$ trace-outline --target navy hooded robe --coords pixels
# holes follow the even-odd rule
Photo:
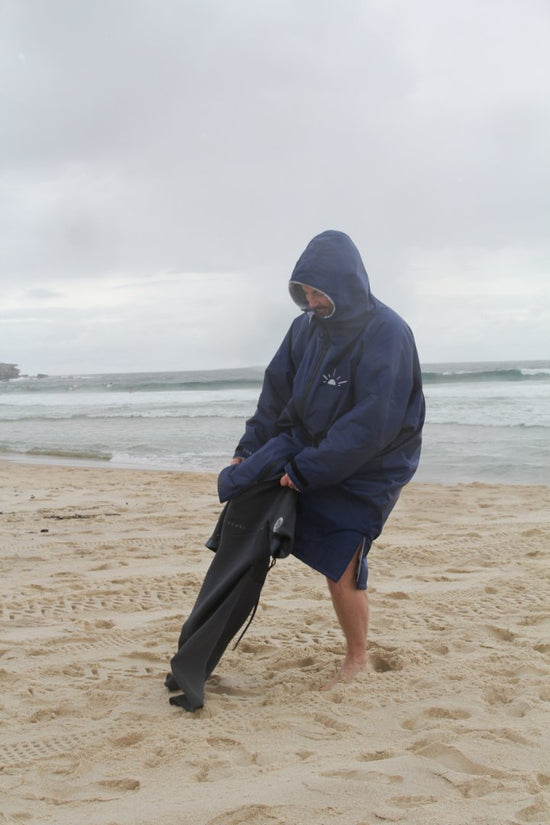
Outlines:
[[[294,555],[335,582],[339,579],[362,541],[365,555],[374,539],[378,536],[404,485],[412,478],[419,461],[425,409],[419,361],[412,332],[400,316],[373,296],[360,254],[351,239],[343,232],[326,231],[312,239],[296,264],[289,285],[291,296],[305,313],[295,319],[266,372],[256,412],[246,423],[246,430],[234,454],[245,460],[222,470],[217,483],[221,502],[241,493],[259,480],[287,472],[298,490]],[[318,317],[310,311],[302,286],[312,287],[328,297],[334,307],[328,317]]]

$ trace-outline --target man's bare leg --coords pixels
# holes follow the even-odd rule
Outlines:
[[[344,660],[339,670],[335,675],[321,690],[329,690],[341,680],[349,680],[358,674],[367,670],[367,656],[366,649],[369,614],[369,608],[367,592],[357,588],[355,578],[359,553],[362,547],[359,547],[348,567],[338,582],[327,580],[334,608],[346,641],[346,652]]]

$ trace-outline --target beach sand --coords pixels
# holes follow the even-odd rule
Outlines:
[[[169,705],[163,679],[183,621],[191,607],[212,555],[204,546],[220,511],[213,475],[0,463],[1,625],[0,640],[0,822],[111,825],[372,825],[386,821],[426,825],[497,825],[549,822],[550,592],[547,561],[550,542],[550,490],[545,487],[410,484],[370,556],[370,673],[325,693],[318,689],[336,670],[343,643],[323,578],[292,558],[278,562],[268,577],[256,617],[237,651],[228,650],[207,686],[205,708],[191,715]]]

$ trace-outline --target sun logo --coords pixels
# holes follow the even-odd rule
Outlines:
[[[333,386],[339,387],[347,383],[347,379],[343,379],[336,374],[336,370],[335,369],[330,372],[326,374],[323,374],[322,379],[323,383],[328,385]]]

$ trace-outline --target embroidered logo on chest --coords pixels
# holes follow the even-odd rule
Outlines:
[[[347,383],[348,383],[347,379],[343,379],[337,375],[335,368],[332,371],[322,375],[322,383],[332,386],[338,387],[342,386]]]

